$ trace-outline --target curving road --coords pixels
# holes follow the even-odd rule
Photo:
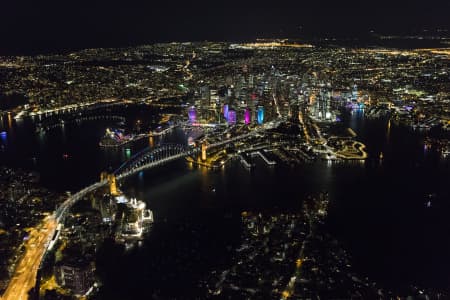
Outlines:
[[[48,245],[57,227],[57,222],[54,216],[48,216],[43,221],[43,222],[36,227],[32,229],[29,235],[29,238],[25,244],[25,252],[17,266],[14,274],[11,279],[7,288],[1,299],[4,300],[24,300],[28,299],[28,292],[35,286],[37,274],[41,261],[45,254]]]
[[[63,223],[66,214],[75,203],[80,200],[87,194],[107,184],[107,180],[103,180],[86,187],[75,194],[71,195],[65,202],[61,204],[51,216],[47,216],[41,223],[30,231],[29,238],[25,244],[25,252],[20,260],[5,292],[0,300],[24,300],[28,299],[28,293],[36,284],[37,273],[44,257],[49,248],[50,243],[55,235],[58,224]],[[146,169],[156,167],[192,154],[198,153],[200,150],[196,148],[162,158],[156,161],[152,161],[145,164],[136,166],[130,170],[115,175],[118,180],[125,178]],[[209,145],[208,148],[214,148],[244,138],[248,137],[256,133],[256,131],[251,133],[241,135],[228,140]]]

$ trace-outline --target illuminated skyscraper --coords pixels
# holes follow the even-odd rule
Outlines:
[[[357,86],[356,83],[353,87],[352,93],[351,100],[355,102],[358,100],[359,93],[358,92]]]
[[[211,89],[209,90],[210,96],[209,95],[210,100],[210,104],[214,104],[212,103],[218,104],[219,102],[219,98],[218,91],[215,89]]]
[[[223,114],[225,119],[228,120],[228,116],[229,108],[228,104],[225,104],[223,107]]]
[[[244,111],[244,121],[246,125],[250,124],[251,122],[251,114],[250,109],[246,108]]]
[[[229,110],[228,112],[228,116],[227,120],[230,125],[232,125],[236,124],[236,111],[234,110]]]
[[[319,90],[319,92],[315,100],[314,104],[313,115],[317,118],[321,120],[325,120],[325,119],[329,120],[331,117],[331,104],[330,97],[331,99],[331,94],[329,90],[325,88]]]
[[[207,107],[211,105],[211,95],[210,91],[209,86],[202,86],[200,89],[200,93],[202,108]]]
[[[197,115],[196,108],[193,106],[189,108],[188,113],[189,120],[191,123],[195,123],[197,120]]]
[[[257,122],[259,125],[263,124],[264,120],[264,107],[260,106],[259,106],[257,110]]]

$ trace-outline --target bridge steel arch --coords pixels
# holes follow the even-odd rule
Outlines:
[[[134,155],[115,170],[113,173],[118,179],[123,178],[123,174],[128,173],[132,171],[139,168],[140,170],[148,168],[172,161],[191,154],[193,153],[193,149],[180,144],[164,144],[159,147],[155,148],[147,147]]]

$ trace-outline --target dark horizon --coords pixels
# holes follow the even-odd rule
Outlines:
[[[371,30],[381,34],[400,34],[405,35],[418,33],[425,29],[433,31],[437,29],[450,30],[450,21],[447,15],[450,10],[450,3],[444,1],[432,0],[425,2],[400,0],[394,3],[386,1],[370,2],[365,5],[353,0],[336,3],[324,0],[311,3],[292,3],[282,0],[275,3],[232,1],[211,5],[203,2],[189,3],[150,3],[144,4],[134,1],[124,3],[100,1],[89,3],[83,1],[67,5],[51,1],[47,1],[38,5],[29,0],[24,0],[19,2],[3,3],[0,15],[0,54],[29,54],[57,52],[87,48],[119,47],[177,41],[246,41],[261,38],[300,38],[327,37],[366,38]]]

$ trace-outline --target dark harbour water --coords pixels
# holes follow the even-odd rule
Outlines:
[[[186,296],[199,293],[196,283],[213,269],[217,269],[229,262],[229,254],[239,241],[240,228],[239,217],[242,210],[271,211],[299,211],[302,199],[306,194],[327,190],[330,195],[331,205],[327,224],[329,230],[353,256],[353,268],[362,276],[367,276],[385,287],[395,289],[412,284],[446,290],[450,282],[450,163],[432,151],[424,149],[421,135],[406,128],[392,124],[388,130],[387,120],[365,120],[359,111],[342,118],[344,123],[355,130],[359,139],[366,144],[370,157],[366,162],[338,163],[317,162],[293,168],[279,165],[272,169],[259,162],[254,171],[248,172],[237,163],[232,163],[223,170],[215,171],[192,167],[181,161],[137,175],[123,183],[122,190],[127,194],[144,200],[154,212],[156,223],[141,247],[137,247],[125,253],[118,247],[108,243],[100,251],[97,267],[104,284],[100,297],[106,299],[125,299],[140,295]],[[33,168],[39,171],[43,185],[59,191],[76,190],[96,180],[102,170],[119,165],[127,156],[125,150],[103,150],[98,147],[98,141],[107,126],[112,126],[114,121],[85,122],[79,126],[71,124],[41,136],[34,133],[29,119],[16,123],[3,116],[1,128],[9,133],[1,142],[0,163],[17,167]],[[133,120],[149,118],[149,123],[158,122],[160,110],[129,107],[124,113]],[[182,132],[176,132],[167,139],[176,141],[184,138]],[[133,153],[150,142],[146,140],[130,148]],[[429,194],[434,194],[430,208],[426,205]],[[63,153],[69,153],[69,160],[62,157]],[[378,160],[381,151],[385,159]]]

